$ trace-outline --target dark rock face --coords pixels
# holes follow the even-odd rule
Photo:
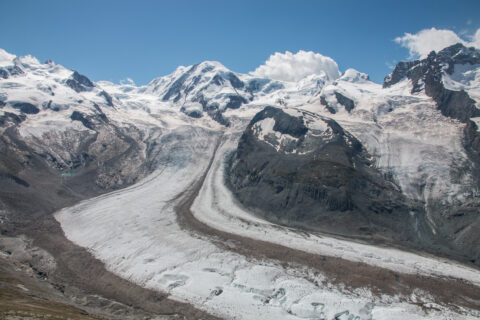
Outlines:
[[[336,99],[338,103],[344,107],[346,111],[350,113],[355,107],[355,104],[353,100],[336,91],[334,93]],[[320,103],[332,114],[336,114],[337,110],[328,103],[325,96],[322,95],[320,98]]]
[[[0,78],[7,79],[8,79],[9,75],[9,74],[4,68],[0,68]]]
[[[466,92],[449,90],[444,87],[442,81],[442,72],[453,73],[455,64],[480,64],[480,51],[473,48],[466,48],[461,44],[457,44],[444,49],[437,54],[433,51],[424,60],[416,60],[412,62],[402,62],[398,63],[392,74],[385,78],[383,86],[388,88],[406,78],[411,79],[413,86],[412,93],[418,92],[424,89],[426,94],[431,97],[437,104],[439,109],[443,115],[459,120],[466,123],[471,117],[476,117],[480,116],[480,110],[476,108],[474,100],[471,99]]]
[[[472,65],[480,63],[480,51],[472,47],[466,47],[458,42],[457,44],[453,45],[442,50],[438,54],[439,60],[444,61],[448,63],[448,67],[446,70],[448,74],[452,74],[454,71],[454,64],[468,64]]]
[[[105,91],[103,89],[100,93],[100,95],[104,97],[106,101],[108,106],[113,107],[114,105],[113,106],[113,101],[112,97]]]
[[[308,130],[304,123],[302,118],[298,118],[290,115],[281,110],[281,109],[270,106],[267,106],[260,112],[256,114],[249,124],[249,129],[256,123],[267,118],[272,118],[275,120],[275,124],[272,130],[279,132],[283,134],[288,134],[294,137],[298,138],[302,137],[306,134]]]
[[[229,127],[230,125],[230,121],[224,117],[222,112],[219,110],[215,110],[217,111],[209,111],[208,113],[212,119],[225,126],[225,127]]]
[[[24,71],[19,67],[15,65],[14,66],[10,66],[6,67],[6,69],[11,76],[15,76],[24,74]]]
[[[327,99],[323,96],[321,96],[320,99],[320,103],[325,106],[328,111],[332,114],[336,114],[336,110],[330,106],[326,100]]]
[[[465,130],[464,128],[465,138],[465,146],[467,151],[472,151],[475,153],[480,156],[480,136],[479,129],[475,122],[469,120],[466,125]],[[475,163],[480,163],[480,158],[479,156],[479,161],[475,161]]]
[[[10,76],[14,76],[24,74],[23,70],[17,66],[9,66],[5,67],[0,67],[0,78],[4,79],[8,79]]]
[[[0,126],[4,126],[10,123],[15,125],[20,123],[24,121],[26,118],[27,117],[23,114],[17,115],[13,113],[7,112],[5,112],[4,115],[0,116]]]
[[[383,88],[387,88],[398,83],[404,79],[406,77],[410,79],[413,76],[411,70],[414,66],[416,66],[420,64],[420,60],[416,60],[412,62],[406,62],[400,61],[402,62],[397,63],[393,72],[384,79]]]
[[[93,126],[91,122],[81,113],[77,111],[74,111],[71,115],[70,117],[72,121],[80,121],[86,128],[93,129]]]
[[[101,110],[98,106],[94,105],[97,107],[98,114],[92,115],[86,115],[82,113],[77,111],[73,111],[70,117],[71,121],[78,121],[82,123],[85,127],[89,129],[94,130],[96,126],[99,126],[103,124],[108,123],[108,120],[106,116]]]
[[[236,89],[240,89],[244,87],[244,83],[235,75],[232,73],[228,73],[228,79],[232,86]]]
[[[22,102],[17,102],[19,103],[14,103],[12,106],[13,108],[18,109],[22,112],[26,114],[37,114],[40,110],[34,105],[30,103]]]
[[[94,84],[85,76],[80,74],[76,71],[75,70],[72,76],[73,80],[77,81],[77,82],[86,87],[94,87]]]
[[[274,222],[307,229],[319,230],[347,235],[381,237],[398,240],[419,242],[418,228],[424,229],[424,234],[428,234],[429,230],[424,221],[422,208],[419,204],[406,199],[392,182],[388,181],[373,167],[368,155],[359,141],[341,128],[334,120],[323,118],[328,128],[329,135],[326,139],[319,133],[307,127],[303,117],[294,117],[274,107],[267,107],[253,118],[241,138],[237,149],[230,159],[226,175],[227,183],[240,201],[263,217]],[[287,134],[297,139],[295,149],[302,153],[293,153],[278,151],[268,143],[258,138],[255,125],[260,121],[269,118],[275,119],[274,132]],[[417,222],[417,230],[412,227]]]
[[[76,71],[74,71],[71,79],[67,79],[65,84],[77,92],[81,92],[88,91],[92,88],[94,87],[94,85],[87,77],[80,74]]]
[[[247,100],[241,96],[237,95],[233,95],[229,96],[229,102],[227,103],[225,108],[228,109],[237,109],[243,104],[247,103]]]
[[[67,79],[65,84],[77,92],[87,91],[82,87],[84,86],[79,85],[77,82],[72,79]]]
[[[212,79],[212,84],[214,84],[218,86],[219,86],[223,85],[225,81],[220,75],[216,74]]]
[[[189,110],[183,106],[180,110],[180,111],[193,118],[200,118],[204,115],[203,114],[200,110],[192,109],[194,110]]]
[[[198,110],[192,110],[194,111],[187,112],[185,113],[189,116],[193,118],[201,118],[202,116],[202,112]]]
[[[469,97],[469,95],[464,91],[454,91],[445,89],[441,83],[432,81],[427,84],[425,88],[427,95],[431,96],[444,116],[450,117],[461,121],[462,122],[467,122],[471,118],[480,116],[480,110],[475,105],[475,101]]]
[[[454,73],[454,64],[468,64],[472,65],[476,64],[480,64],[480,51],[472,47],[468,48],[459,43],[444,49],[437,53],[436,54],[433,50],[426,59],[407,62],[399,62],[396,66],[393,72],[384,79],[383,87],[389,87],[399,82],[405,78],[410,79],[417,83],[419,79],[426,75],[429,69],[434,69],[431,75],[442,76],[437,72],[441,71],[440,64],[444,64],[443,70],[450,74]]]
[[[341,94],[337,92],[335,92],[335,96],[338,102],[345,107],[345,109],[349,112],[355,108],[355,105],[353,100],[348,98]]]

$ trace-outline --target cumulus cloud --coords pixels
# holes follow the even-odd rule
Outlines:
[[[340,74],[337,63],[332,58],[310,51],[306,51],[300,50],[295,54],[288,51],[281,53],[278,52],[270,56],[268,60],[254,71],[251,74],[258,77],[264,77],[284,81],[297,81],[309,75],[325,73],[329,79],[333,80],[338,78]]]
[[[432,51],[439,51],[446,47],[457,43],[461,43],[467,46],[472,46],[480,48],[480,29],[478,29],[474,35],[467,40],[462,39],[454,32],[452,30],[431,28],[422,30],[414,34],[406,33],[401,37],[397,37],[395,41],[404,47],[409,49],[411,58],[417,57],[424,58]]]

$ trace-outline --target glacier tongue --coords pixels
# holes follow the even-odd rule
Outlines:
[[[172,298],[188,302],[223,318],[254,319],[261,311],[263,319],[300,319],[313,317],[347,319],[351,314],[359,319],[423,318],[428,319],[450,316],[468,319],[463,315],[455,314],[442,306],[434,304],[436,310],[426,313],[418,306],[404,301],[403,297],[377,297],[368,290],[347,290],[331,285],[324,276],[306,268],[285,267],[275,261],[250,259],[212,244],[209,239],[192,233],[179,227],[174,209],[179,200],[178,195],[189,189],[208,166],[209,157],[214,156],[213,165],[194,205],[195,216],[219,229],[250,234],[273,240],[272,233],[280,233],[281,238],[304,251],[312,247],[308,240],[291,231],[274,226],[245,213],[232,202],[217,192],[227,192],[222,181],[222,165],[225,156],[234,146],[239,134],[232,132],[214,155],[215,140],[221,135],[199,128],[180,128],[165,134],[162,139],[167,156],[158,169],[144,180],[128,188],[85,201],[73,207],[64,209],[55,215],[70,240],[89,249],[93,254],[104,262],[109,270],[145,287],[168,292]],[[362,260],[369,259],[375,260],[375,253],[371,256],[362,249],[355,253],[348,246],[348,242],[322,237],[321,242],[333,242],[328,245],[335,250],[335,255],[351,254]],[[411,260],[412,265],[400,265],[410,272],[422,271],[416,268],[424,258],[414,255],[402,257],[398,252],[385,250],[391,257],[382,257],[388,263],[389,259]],[[436,272],[456,274],[455,268],[460,267],[447,263],[440,268],[433,260],[431,266]],[[468,277],[476,277],[476,272],[462,268],[462,274]],[[241,212],[240,216],[224,216],[230,212]],[[379,248],[370,248],[374,252]]]

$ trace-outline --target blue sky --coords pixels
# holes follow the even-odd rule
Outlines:
[[[0,47],[16,55],[32,54],[41,61],[51,59],[69,68],[74,69],[96,81],[105,80],[116,82],[130,77],[138,84],[145,84],[155,77],[170,73],[179,65],[188,65],[207,60],[218,60],[233,71],[245,73],[253,70],[267,60],[272,53],[303,50],[317,52],[332,58],[337,62],[341,71],[351,67],[369,74],[374,81],[379,82],[392,70],[387,66],[409,57],[409,50],[394,42],[395,37],[403,36],[405,32],[414,33],[426,28],[449,29],[462,36],[472,35],[480,26],[480,1],[441,1],[306,1],[302,0],[288,1],[198,1],[167,0],[161,1],[49,1],[1,0],[0,5]]]

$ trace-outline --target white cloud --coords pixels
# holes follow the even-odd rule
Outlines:
[[[340,74],[337,63],[333,59],[311,51],[305,51],[301,50],[294,54],[288,51],[281,53],[278,52],[270,56],[268,60],[254,71],[251,74],[258,77],[264,77],[284,81],[298,81],[309,75],[325,73],[329,79],[333,80],[338,78]]]
[[[397,37],[395,41],[404,47],[409,49],[411,58],[417,57],[424,58],[432,51],[439,51],[446,47],[457,43],[461,43],[467,46],[474,46],[480,49],[480,28],[476,31],[475,35],[471,37],[471,42],[462,39],[454,32],[452,30],[431,28],[422,30],[415,34],[406,33],[401,37]]]

